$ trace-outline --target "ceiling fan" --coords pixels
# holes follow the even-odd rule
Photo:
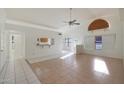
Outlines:
[[[72,8],[70,8],[70,21],[66,21],[63,23],[67,23],[69,26],[76,25],[80,25],[80,23],[76,22],[77,20],[76,19],[72,20]]]

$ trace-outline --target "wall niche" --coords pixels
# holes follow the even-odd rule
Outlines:
[[[101,29],[105,29],[109,28],[109,24],[106,20],[102,19],[97,19],[93,21],[93,23],[92,21],[88,27],[88,31],[92,31]]]

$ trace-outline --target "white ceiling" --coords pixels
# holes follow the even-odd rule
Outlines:
[[[59,28],[66,25],[66,24],[63,23],[63,21],[69,21],[69,9],[67,8],[7,8],[9,9],[5,9],[5,10],[7,14],[7,18],[13,20],[17,20],[26,22],[35,24],[42,25],[48,27],[55,28]],[[73,8],[72,13],[72,15],[73,19],[77,19],[79,22],[83,22],[83,20],[88,20],[86,19],[94,18],[102,16],[113,15],[117,15],[119,9],[115,8]]]

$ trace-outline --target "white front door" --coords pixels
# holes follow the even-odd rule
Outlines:
[[[10,43],[9,54],[11,59],[9,60],[12,60],[24,58],[24,45],[25,47],[24,40],[24,36],[21,35],[23,34],[17,33],[11,33],[10,36]]]

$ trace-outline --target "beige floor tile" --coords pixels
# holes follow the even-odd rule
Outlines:
[[[113,58],[104,57],[96,56],[85,54],[81,55],[73,55],[65,59],[56,59],[44,61],[36,63],[31,64],[31,66],[37,76],[42,83],[49,84],[85,84],[108,84],[113,83],[111,84],[120,83],[124,83],[124,71],[122,63],[122,60]]]

